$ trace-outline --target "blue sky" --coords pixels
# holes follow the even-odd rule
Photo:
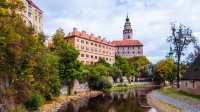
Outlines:
[[[44,12],[44,30],[46,34],[50,36],[60,27],[64,29],[67,34],[73,27],[77,27],[78,29],[87,31],[89,33],[93,33],[107,38],[107,40],[122,39],[122,32],[125,20],[127,13],[129,14],[134,30],[134,39],[140,39],[144,44],[144,54],[154,63],[161,59],[165,58],[169,48],[169,46],[166,42],[166,38],[170,35],[170,23],[173,22],[181,23],[191,27],[194,35],[198,38],[200,37],[200,0],[33,0]]]

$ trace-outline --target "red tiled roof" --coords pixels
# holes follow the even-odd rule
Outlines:
[[[68,34],[65,38],[65,39],[77,37],[85,39],[96,42],[110,46],[112,46],[113,48],[113,46],[110,41],[108,41],[104,38],[103,38],[100,36],[96,36],[93,34],[88,34],[84,31],[81,32],[80,30],[79,32],[77,28],[73,28],[73,31],[68,33]]]
[[[143,45],[139,40],[135,40],[125,39],[127,40],[122,40],[112,41],[112,44],[115,46],[143,46]]]

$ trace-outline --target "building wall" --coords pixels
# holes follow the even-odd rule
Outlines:
[[[43,31],[43,13],[32,1],[31,3],[29,2],[33,0],[22,0],[22,1],[24,4],[25,8],[23,12],[18,11],[18,13],[22,15],[22,17],[27,25],[32,26],[35,30],[38,34],[39,33]],[[11,0],[9,1],[12,2]]]
[[[181,90],[186,92],[189,93],[196,95],[200,95],[200,81],[185,80],[183,81],[181,81],[180,84],[180,88]]]
[[[80,35],[78,37],[78,35],[71,37],[66,37],[67,41],[71,44],[78,50],[79,50],[80,54],[78,60],[85,64],[90,64],[96,62],[101,58],[105,59],[108,63],[113,64],[115,61],[115,47],[110,44],[106,43],[105,40],[99,38],[92,35],[86,35],[86,34],[84,31],[83,33],[79,32]],[[84,38],[82,37],[85,36]],[[94,41],[97,40],[99,41]],[[75,30],[74,32],[76,32]]]
[[[120,56],[124,57],[129,58],[136,56],[143,56],[143,46],[118,46],[120,47],[116,47],[116,56]]]

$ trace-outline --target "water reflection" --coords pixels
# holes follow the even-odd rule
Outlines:
[[[79,100],[80,101],[75,101],[72,103],[67,104],[58,112],[156,112],[156,110],[150,107],[146,102],[146,94],[154,88],[140,88],[136,89],[130,89],[126,91],[122,91],[116,92],[106,93],[98,96],[94,98],[88,99],[84,98]]]

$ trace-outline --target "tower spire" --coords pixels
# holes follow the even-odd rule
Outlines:
[[[124,27],[123,33],[123,37],[124,41],[126,39],[132,39],[133,37],[133,32],[130,20],[128,14],[127,15]]]
[[[127,12],[126,22],[127,21],[129,21],[129,17]]]

